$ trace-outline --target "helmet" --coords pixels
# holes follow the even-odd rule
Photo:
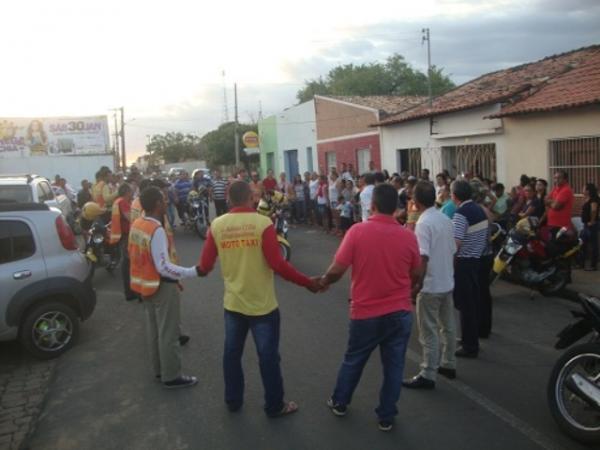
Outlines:
[[[257,212],[262,215],[269,216],[271,211],[271,209],[267,201],[263,199],[262,198],[259,202],[257,209]]]
[[[199,197],[199,193],[194,190],[191,190],[188,194],[187,198],[189,202],[195,198]]]
[[[88,202],[83,205],[82,211],[82,216],[85,220],[92,221],[102,215],[106,212],[106,208],[100,207],[99,203],[93,202]]]
[[[285,201],[285,197],[284,194],[278,191],[274,191],[271,197],[272,201],[277,204],[282,203]]]

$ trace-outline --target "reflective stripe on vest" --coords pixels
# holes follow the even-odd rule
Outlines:
[[[114,201],[112,208],[111,223],[110,244],[113,245],[120,241],[122,236],[121,222],[121,218],[120,203],[124,200],[121,196]]]
[[[130,275],[131,279],[130,286],[133,291],[145,297],[153,295],[158,289],[160,285],[160,275],[154,265],[151,250],[151,242],[154,232],[161,226],[152,219],[138,218],[132,224],[130,233],[128,249],[130,260]]]

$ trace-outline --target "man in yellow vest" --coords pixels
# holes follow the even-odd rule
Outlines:
[[[223,360],[225,387],[225,401],[230,411],[236,412],[243,405],[244,379],[241,361],[245,341],[248,331],[252,332],[259,358],[260,371],[265,392],[265,412],[270,418],[294,413],[299,408],[295,402],[285,402],[279,352],[280,318],[274,287],[274,271],[287,280],[316,292],[321,288],[317,279],[311,279],[299,272],[284,260],[280,252],[275,230],[271,219],[258,214],[253,207],[252,189],[246,181],[234,181],[229,188],[229,198],[232,208],[230,212],[215,219],[211,225],[202,253],[199,271],[205,274],[211,271],[218,255],[225,284],[224,304],[225,312],[225,348]]]
[[[180,296],[177,281],[203,274],[196,267],[182,267],[174,264],[169,255],[170,244],[162,224],[166,208],[166,202],[160,189],[151,185],[141,193],[140,199],[144,214],[132,224],[129,239],[129,246],[131,289],[140,295],[145,308],[150,352],[155,375],[162,383],[164,387],[169,389],[193,386],[198,382],[195,377],[181,375],[181,351],[179,341],[180,317]]]
[[[131,219],[130,214],[133,191],[129,184],[125,183],[119,187],[118,196],[113,203],[112,207],[111,222],[110,245],[119,247],[115,251],[120,251],[122,256],[121,263],[121,272],[123,281],[125,297],[127,301],[137,300],[139,296],[131,290],[130,285],[129,271],[130,263],[128,252],[128,239],[130,228]]]

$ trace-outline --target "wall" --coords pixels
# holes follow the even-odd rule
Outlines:
[[[313,169],[316,169],[317,155],[315,111],[315,105],[314,100],[312,100],[289,108],[276,115],[277,141],[276,166],[277,170],[276,174],[285,170],[284,152],[290,150],[297,150],[298,154],[298,163],[300,174],[308,170],[307,160],[307,147],[311,147],[313,163]]]
[[[321,173],[330,173],[326,163],[326,153],[331,152],[336,152],[336,162],[338,171],[340,171],[343,163],[352,163],[354,167],[358,171],[357,150],[371,149],[371,159],[377,168],[381,168],[381,160],[380,143],[379,134],[374,135],[343,139],[318,144],[319,164],[318,171]]]
[[[33,156],[25,158],[4,158],[0,159],[0,173],[5,174],[35,174],[43,176],[53,181],[56,174],[62,175],[73,188],[79,188],[81,180],[87,179],[93,182],[95,179],[95,174],[101,166],[107,166],[113,170],[114,162],[112,153],[107,155],[102,155],[56,156],[45,156],[37,157]]]
[[[491,105],[468,110],[445,114],[435,117],[431,126],[432,130],[435,134],[430,134],[430,118],[410,121],[384,127],[380,127],[382,140],[382,161],[383,167],[392,173],[398,171],[396,155],[397,149],[414,148],[421,148],[422,168],[428,168],[433,176],[446,168],[442,159],[442,147],[462,145],[495,144],[497,165],[496,169],[498,181],[507,181],[506,140],[502,127],[502,120],[498,119],[489,120],[482,118],[497,111],[500,105]]]
[[[263,179],[266,175],[267,169],[267,154],[271,152],[277,155],[278,150],[277,141],[277,115],[272,115],[258,122],[258,130],[260,146],[260,158],[261,176]],[[274,157],[275,170],[276,172],[280,170],[280,166],[278,166],[278,158]]]
[[[551,180],[549,172],[549,140],[554,139],[600,135],[600,106],[594,106],[554,112],[528,114],[504,118],[506,141],[507,163],[507,177],[512,181],[517,180],[522,173]]]
[[[377,112],[371,109],[356,105],[349,104],[319,96],[315,96],[315,107],[317,123],[317,140],[321,140],[356,134],[373,132],[375,130],[369,126],[378,121],[378,116]]]

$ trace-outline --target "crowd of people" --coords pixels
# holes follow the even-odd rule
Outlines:
[[[262,180],[256,172],[241,170],[226,179],[216,170],[212,176],[200,170],[189,176],[185,171],[170,180],[145,179],[135,170],[125,180],[104,167],[98,172],[94,186],[84,180],[81,192],[68,194],[83,207],[94,201],[112,216],[111,243],[120,245],[125,256],[123,274],[125,295],[128,300],[141,299],[145,307],[153,373],[166,389],[196,385],[196,377],[182,375],[180,345],[184,336],[181,327],[178,283],[185,278],[208,275],[219,257],[224,284],[225,346],[223,361],[226,405],[232,413],[243,405],[244,379],[241,361],[246,335],[251,331],[257,347],[265,394],[265,411],[270,418],[290,414],[299,408],[295,402],[285,401],[279,354],[280,317],[273,282],[274,273],[315,293],[324,291],[352,268],[349,341],[328,406],[336,416],[345,416],[369,355],[380,346],[383,366],[383,382],[377,414],[381,431],[392,430],[401,386],[412,389],[434,389],[438,374],[453,380],[457,375],[457,358],[478,358],[481,339],[488,339],[492,331],[492,298],[488,279],[494,257],[490,241],[490,224],[495,221],[507,227],[524,218],[535,217],[548,230],[549,240],[563,227],[573,229],[574,194],[565,171],[557,170],[549,193],[547,181],[524,176],[508,193],[502,184],[467,173],[453,180],[446,171],[431,179],[427,168],[417,176],[406,173],[394,174],[372,170],[358,177],[351,165],[343,165],[340,173],[333,167],[328,175],[307,172],[289,182],[283,172],[277,180],[270,170]],[[270,199],[276,191],[286,198],[293,223],[313,225],[344,236],[329,268],[321,276],[307,277],[282,258],[271,219],[256,213],[260,200]],[[192,190],[215,204],[215,212],[198,264],[190,268],[178,265],[173,230],[176,226],[175,211],[184,222],[187,198]],[[599,200],[595,185],[585,185],[581,236],[591,250],[590,270],[597,269]],[[423,353],[420,373],[403,380],[404,359],[411,331],[413,304]],[[56,189],[68,190],[66,181],[57,176]],[[585,264],[585,252],[579,263]]]

